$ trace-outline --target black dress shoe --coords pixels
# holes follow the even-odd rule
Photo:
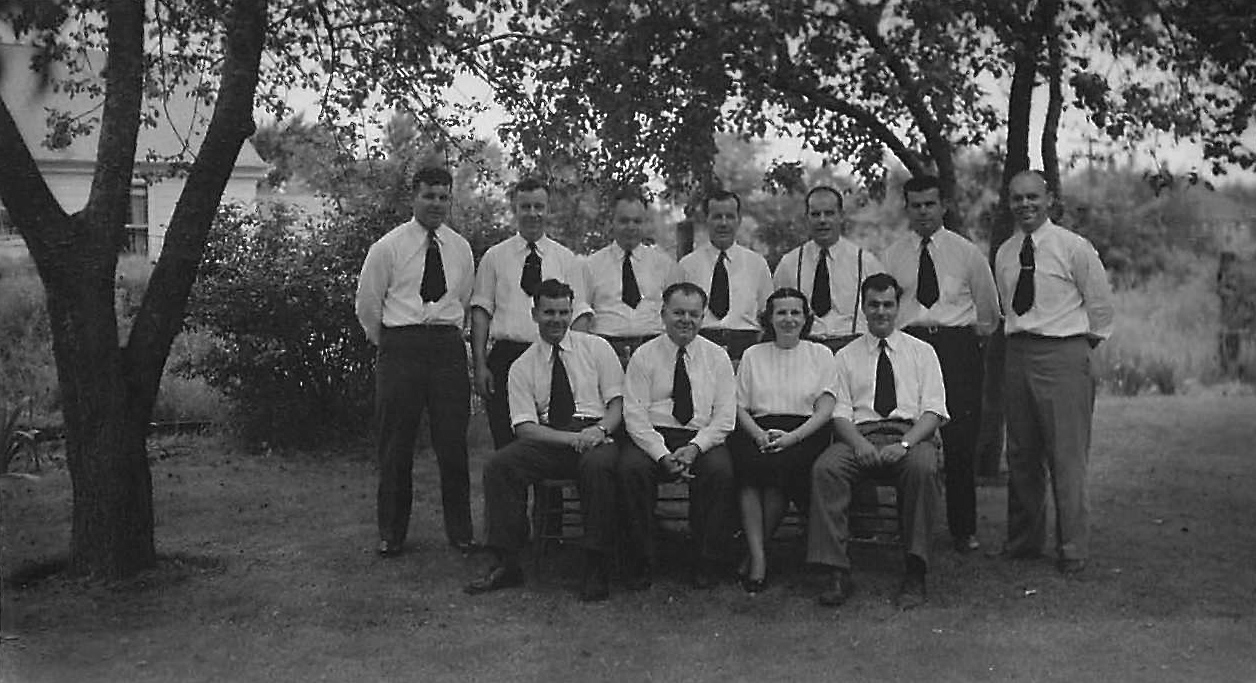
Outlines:
[[[750,595],[755,595],[766,590],[766,579],[752,579],[746,576],[742,581],[742,587],[745,592]]]
[[[844,604],[853,592],[853,587],[848,570],[835,570],[833,574],[830,587],[816,598],[820,605],[828,607],[838,607]]]
[[[592,602],[603,601],[609,598],[609,581],[605,558],[599,553],[589,553],[586,559],[579,600],[583,602]]]
[[[385,540],[381,540],[377,549],[377,555],[381,558],[392,558],[401,554],[402,550],[402,544],[392,542]]]
[[[482,577],[471,582],[464,587],[464,592],[470,595],[474,595],[522,585],[524,581],[522,570],[518,565],[499,565],[494,566]]]
[[[465,557],[483,549],[483,546],[473,539],[453,541],[449,542],[450,547],[461,552]]]
[[[924,605],[927,601],[927,594],[925,573],[921,572],[910,571],[904,577],[893,600],[895,606],[903,610],[909,610]]]

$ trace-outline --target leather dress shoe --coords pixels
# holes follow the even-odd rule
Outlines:
[[[591,602],[604,601],[610,597],[609,582],[606,559],[600,554],[590,553],[586,558],[581,588],[579,595],[579,602]]]
[[[483,549],[483,546],[473,539],[465,539],[467,540],[451,541],[449,543],[450,547],[458,551],[464,556],[468,556]]]
[[[927,602],[926,576],[924,572],[909,571],[904,577],[893,600],[895,606],[903,610],[909,610],[921,606]]]
[[[961,554],[965,554],[973,552],[981,548],[981,544],[975,535],[970,535],[953,538],[954,549]]]
[[[381,558],[391,558],[396,557],[402,553],[402,544],[385,540],[381,540],[377,548],[376,554]]]
[[[748,577],[744,577],[742,580],[742,587],[745,592],[750,595],[756,595],[766,590],[766,578],[762,579],[752,579]]]
[[[828,607],[838,607],[844,604],[853,592],[854,587],[847,570],[835,570],[831,580],[831,586],[817,597],[817,601],[820,605]]]
[[[464,592],[470,595],[474,595],[522,585],[524,581],[522,570],[518,565],[499,565],[494,566],[482,577],[471,582],[464,587]]]

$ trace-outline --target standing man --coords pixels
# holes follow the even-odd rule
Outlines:
[[[1045,179],[1038,171],[1024,171],[1013,177],[1009,185],[1009,199],[1018,231],[997,250],[995,265],[996,279],[1006,319],[1007,347],[1004,396],[1007,419],[1009,483],[1006,555],[1011,558],[1036,558],[1042,554],[1046,535],[1047,477],[1050,473],[1056,516],[1056,563],[1061,573],[1074,574],[1083,571],[1090,553],[1086,480],[1095,389],[1089,351],[1111,335],[1114,316],[1111,289],[1100,257],[1088,240],[1051,222],[1047,214],[1054,197],[1048,190]]]
[[[615,467],[620,451],[610,436],[621,425],[623,372],[612,347],[597,336],[568,329],[572,318],[573,290],[566,284],[552,279],[542,282],[535,291],[532,315],[541,337],[510,366],[508,387],[512,425],[518,438],[496,452],[485,465],[483,473],[486,544],[497,560],[485,576],[466,585],[465,592],[476,594],[519,585],[524,581],[518,555],[528,540],[527,500],[529,487],[543,478],[577,479],[584,529],[581,543],[587,551],[580,600],[599,601],[609,597],[608,562],[614,547],[617,510]]]
[[[355,305],[357,317],[366,335],[377,347],[375,405],[379,483],[377,492],[378,552],[382,558],[400,554],[406,538],[412,503],[412,465],[417,433],[423,413],[428,412],[432,443],[439,468],[445,531],[449,544],[465,553],[475,548],[469,504],[469,478],[466,434],[469,412],[466,352],[462,334],[465,308],[471,296],[474,266],[470,244],[445,224],[450,208],[452,177],[445,169],[423,168],[413,176],[413,219],[389,231],[371,246],[361,271]]]
[[[925,578],[937,490],[936,475],[938,460],[935,431],[947,419],[946,396],[940,363],[931,345],[895,329],[902,289],[892,276],[881,272],[866,279],[861,287],[862,305],[869,331],[835,353],[835,397],[834,422],[838,440],[821,454],[814,465],[806,561],[827,567],[832,573],[829,587],[817,600],[824,606],[841,606],[853,591],[850,576],[848,511],[854,485],[864,476],[883,473],[895,476],[906,554],[906,573],[894,601],[905,610],[922,604],[927,598]]]
[[[984,366],[982,352],[985,340],[996,328],[1000,313],[993,276],[985,257],[971,241],[943,227],[944,206],[937,177],[920,176],[909,179],[902,188],[911,231],[895,242],[884,254],[886,269],[905,288],[898,319],[905,332],[931,344],[941,361],[950,419],[941,429],[944,447],[947,520],[955,549],[964,554],[978,549],[974,458],[980,423]]]
[[[632,443],[624,446],[619,467],[623,505],[627,518],[627,565],[629,586],[639,588],[649,586],[653,547],[654,511],[658,481],[687,480],[690,487],[689,523],[695,541],[691,569],[695,588],[713,587],[719,559],[731,537],[737,495],[730,454],[723,442],[736,424],[736,387],[731,360],[721,347],[697,335],[708,300],[701,288],[689,281],[670,285],[663,293],[662,317],[666,333],[642,345],[631,358],[626,372],[624,410],[627,431]]]
[[[808,295],[815,318],[811,338],[835,351],[856,338],[867,329],[866,321],[861,314],[860,295],[862,280],[884,269],[873,254],[841,237],[844,231],[843,202],[838,190],[829,186],[819,186],[810,190],[805,197],[805,215],[810,234],[810,240],[786,254],[778,264],[773,277],[776,287],[793,287]]]
[[[514,185],[510,194],[517,233],[486,251],[480,263],[471,300],[472,345],[475,391],[486,399],[488,418],[495,448],[500,449],[514,438],[510,420],[507,380],[510,366],[537,338],[537,329],[530,313],[536,289],[544,279],[557,279],[572,285],[574,294],[572,330],[587,331],[590,321],[583,286],[583,272],[575,255],[568,249],[545,235],[551,205],[548,185],[534,178],[525,178]]]
[[[611,227],[613,242],[590,256],[585,262],[585,284],[593,314],[593,331],[611,343],[624,364],[639,345],[661,333],[663,328],[660,315],[663,289],[680,277],[674,260],[658,248],[642,244],[643,233],[647,227],[647,204],[637,190],[622,190],[612,197]]]
[[[710,243],[696,249],[679,261],[682,279],[709,288],[708,310],[700,334],[726,350],[732,359],[738,360],[745,349],[759,341],[760,333],[758,318],[773,290],[770,270],[764,256],[734,242],[741,223],[740,197],[734,192],[717,191],[703,198],[702,207],[708,231]]]

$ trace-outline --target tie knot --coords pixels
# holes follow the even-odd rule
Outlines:
[[[531,253],[537,253],[537,246],[535,241],[527,241],[527,247]]]
[[[931,235],[927,235],[921,238],[921,245],[924,249],[931,241]]]
[[[720,249],[719,254],[717,258],[718,261],[726,261],[728,258],[726,249]]]
[[[820,246],[818,253],[818,258],[821,260],[826,260],[829,256],[828,250],[826,247]]]
[[[888,350],[888,342],[886,338],[881,338],[878,343],[880,350],[884,351]]]
[[[624,251],[624,260],[628,262],[631,258],[634,250],[628,249]]]

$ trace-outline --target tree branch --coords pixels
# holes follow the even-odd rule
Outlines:
[[[0,166],[0,198],[26,242],[36,264],[43,262],[52,245],[62,245],[72,241],[67,222],[68,216],[48,187],[27,144],[23,140],[20,131],[6,103],[0,100],[0,158],[5,160]]]
[[[160,258],[152,274],[129,338],[124,358],[128,371],[128,387],[134,398],[129,407],[135,414],[148,415],[151,411],[171,343],[181,328],[189,295],[202,257],[209,230],[242,146],[255,129],[253,118],[253,103],[259,78],[260,59],[265,37],[267,0],[234,0],[227,13],[225,22],[226,52],[220,89],[206,134],[173,213]]]
[[[96,156],[96,165],[88,202],[84,210],[83,226],[103,226],[113,229],[125,223],[134,169],[140,119],[137,114],[142,106],[144,74],[144,0],[109,0],[107,12],[107,59],[104,72],[105,92]],[[115,255],[121,235],[98,231],[78,237],[89,240],[97,248],[110,250],[110,256]]]

